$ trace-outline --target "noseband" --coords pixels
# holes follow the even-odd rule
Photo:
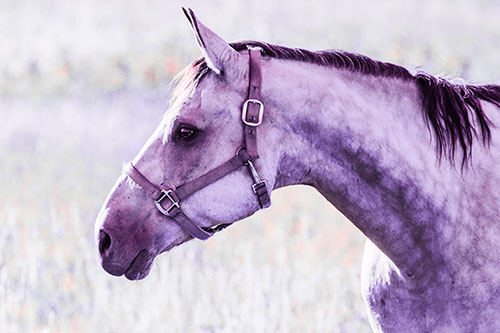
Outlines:
[[[216,232],[223,229],[231,224],[220,224],[212,228],[205,228],[198,225],[183,213],[180,205],[181,201],[201,189],[243,166],[247,166],[254,181],[252,188],[257,197],[261,209],[270,206],[270,199],[265,180],[261,179],[253,163],[259,158],[257,147],[257,128],[263,121],[264,104],[260,101],[261,73],[260,65],[261,61],[261,54],[259,49],[249,48],[249,83],[247,99],[243,104],[241,118],[244,125],[244,143],[238,150],[233,158],[192,181],[183,184],[175,188],[163,189],[151,182],[130,162],[125,168],[124,173],[144,189],[153,199],[158,210],[163,214],[175,220],[185,232],[196,238],[204,240],[210,237]]]

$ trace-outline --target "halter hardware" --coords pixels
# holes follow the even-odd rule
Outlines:
[[[244,124],[248,126],[254,127],[258,126],[263,122],[264,107],[263,103],[260,100],[256,99],[247,99],[244,103],[243,105],[241,118]],[[249,121],[247,118],[248,107],[249,103],[259,104],[259,111],[257,120],[254,123],[252,117]]]
[[[176,208],[180,208],[179,201],[174,198],[172,190],[161,190],[160,195],[155,201],[156,206],[160,212],[167,216],[170,216],[171,212]],[[161,203],[165,198],[169,199],[171,204],[169,208],[165,209],[162,207]]]
[[[124,169],[125,174],[144,189],[152,198],[158,210],[163,214],[171,218],[186,232],[192,236],[203,240],[207,239],[232,223],[222,224],[209,228],[200,226],[185,215],[180,206],[180,202],[192,194],[213,183],[243,166],[248,166],[254,182],[252,189],[257,197],[260,208],[266,208],[270,206],[270,197],[265,180],[261,179],[253,163],[259,158],[256,138],[258,126],[262,124],[264,111],[264,105],[259,99],[261,80],[260,64],[261,60],[261,50],[249,47],[249,83],[247,100],[243,103],[241,118],[244,124],[244,143],[238,150],[234,157],[195,179],[174,188],[162,189],[150,181],[130,162]],[[167,198],[170,206],[166,209],[160,204]]]
[[[252,161],[248,160],[247,162],[247,166],[248,166],[253,178],[255,182],[252,186],[253,191],[257,194],[257,189],[262,188],[262,186],[266,187],[266,181],[261,179]]]

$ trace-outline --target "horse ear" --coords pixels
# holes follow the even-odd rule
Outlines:
[[[183,6],[183,11],[190,23],[198,44],[203,53],[206,62],[210,69],[219,75],[223,76],[227,76],[232,68],[235,67],[242,62],[241,55],[236,51],[225,41],[219,36],[199,21],[191,9],[186,10]]]

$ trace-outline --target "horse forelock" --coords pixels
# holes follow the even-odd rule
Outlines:
[[[343,69],[367,75],[395,78],[415,83],[419,88],[422,99],[422,107],[428,127],[435,133],[438,157],[446,156],[452,164],[459,147],[462,152],[462,168],[472,157],[472,145],[475,138],[480,140],[485,145],[489,145],[491,139],[490,122],[483,109],[482,100],[490,102],[500,107],[500,85],[469,85],[462,83],[454,83],[421,71],[413,74],[405,67],[390,63],[374,60],[364,55],[337,50],[312,51],[299,48],[291,48],[258,41],[242,41],[229,44],[237,51],[244,51],[250,46],[255,46],[261,48],[263,56],[279,59],[301,61],[324,66],[332,66],[338,69]],[[177,75],[175,80],[178,84],[172,95],[171,104],[185,101],[202,78],[210,71],[202,56]]]
[[[194,89],[198,84],[203,77],[209,70],[209,69],[202,56],[194,61],[180,72],[176,75],[172,82],[175,86],[172,92],[171,97],[168,104],[172,107],[180,106],[190,97]]]

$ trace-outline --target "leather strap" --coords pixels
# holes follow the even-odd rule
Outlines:
[[[255,182],[252,187],[258,199],[261,209],[270,206],[270,198],[265,181],[261,180],[253,164],[259,157],[257,149],[257,128],[262,121],[264,106],[260,100],[261,74],[260,68],[261,56],[260,49],[249,49],[249,81],[248,98],[243,105],[242,118],[244,125],[244,146],[240,148],[235,156],[221,165],[197,178],[181,185],[174,189],[163,190],[149,180],[130,162],[124,169],[124,173],[145,190],[147,194],[151,196],[160,212],[175,220],[181,227],[185,231],[194,237],[204,240],[210,237],[216,232],[221,230],[232,224],[221,224],[211,228],[200,227],[184,214],[179,202],[244,165],[248,166],[251,175]]]
[[[259,124],[262,120],[264,107],[260,99],[260,94],[262,78],[261,71],[261,52],[259,48],[249,48],[249,84],[247,96],[247,101],[258,101],[260,104],[256,102],[247,103],[247,108],[245,116],[244,132],[245,146],[251,161],[256,161],[259,157],[257,146],[257,126],[252,126],[248,124]],[[270,196],[267,190],[265,181],[259,181],[256,179],[253,189],[258,198],[259,204],[261,208],[266,208],[270,206]]]
[[[247,100],[259,100],[260,96],[261,81],[262,81],[260,66],[261,60],[261,53],[259,49],[251,48],[249,50],[249,85],[247,97]],[[255,160],[259,158],[257,147],[257,126],[250,126],[245,124],[244,128],[246,148],[251,159]],[[260,105],[256,103],[248,103],[246,116],[245,119],[248,123],[256,123],[259,121]]]
[[[180,225],[182,229],[188,233],[192,236],[202,240],[205,240],[211,237],[215,233],[210,230],[206,230],[194,224],[192,220],[184,214],[180,208],[175,208],[170,217],[174,219],[176,223]]]
[[[196,192],[239,168],[249,159],[247,152],[244,150],[239,150],[237,155],[236,155],[231,159],[221,165],[201,176],[193,180],[178,187],[175,191],[179,199],[179,200],[183,200],[193,193]]]
[[[162,190],[157,186],[149,181],[145,176],[136,169],[134,165],[130,162],[124,167],[123,172],[133,180],[137,184],[143,188],[147,194],[153,198],[158,198]]]
[[[262,182],[257,184],[253,187],[255,194],[256,194],[261,208],[265,208],[269,207],[271,203],[269,193],[265,182]]]

